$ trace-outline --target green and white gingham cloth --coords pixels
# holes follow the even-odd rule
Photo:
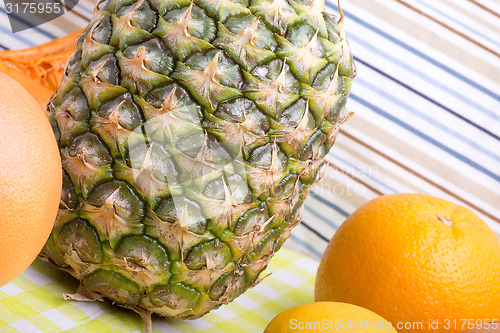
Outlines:
[[[144,325],[141,318],[136,313],[102,302],[90,302],[68,301],[63,299],[63,293],[74,293],[79,283],[68,274],[53,267],[49,264],[37,259],[22,275],[0,289],[0,332],[5,333],[15,332],[30,333],[40,332],[49,333],[64,332],[85,333],[96,332],[139,333],[144,331]],[[222,306],[218,309],[197,320],[165,319],[153,317],[153,332],[171,332],[252,333],[262,332],[275,315],[295,305],[308,303],[313,301],[314,280],[318,264],[317,262],[293,251],[283,248],[276,254],[261,277],[271,274],[256,286],[243,294],[230,304]]]

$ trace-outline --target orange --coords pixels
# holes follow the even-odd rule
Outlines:
[[[62,185],[62,170],[59,152],[54,134],[45,113],[31,95],[16,81],[4,74],[0,73],[0,286],[4,285],[20,274],[30,265],[44,245],[49,236],[58,210]]]
[[[446,332],[459,333],[473,327],[477,323],[500,318],[500,242],[491,229],[475,214],[469,209],[429,195],[413,194],[396,194],[379,197],[365,204],[348,217],[335,234],[329,243],[318,268],[315,289],[315,301],[335,301],[352,303],[374,311],[392,323],[398,332]]]
[[[351,304],[335,302],[316,302],[293,307],[277,315],[268,325],[264,333],[283,333],[306,332],[311,333],[340,332],[345,333],[349,332],[372,333],[397,333],[388,321],[380,316],[366,309]]]

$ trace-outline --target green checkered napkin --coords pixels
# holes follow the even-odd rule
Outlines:
[[[124,333],[128,332],[139,333],[143,331],[144,324],[138,315],[128,310],[122,310],[107,303],[66,301],[62,298],[63,293],[74,293],[79,283],[65,272],[60,271],[37,259],[22,275],[0,289],[0,333],[15,332],[31,333],[40,332],[95,332],[104,333],[111,332]],[[281,249],[271,261],[263,276],[272,273],[259,284],[242,295],[228,305],[222,307],[197,320],[161,319],[153,316],[153,332],[211,332],[215,333],[230,332],[244,332],[261,333],[274,316],[286,309],[296,305],[313,301],[313,291],[314,279],[318,263],[304,256],[287,249]]]

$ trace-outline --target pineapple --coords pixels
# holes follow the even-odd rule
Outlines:
[[[356,71],[342,25],[342,11],[339,21],[324,11],[324,0],[138,0],[102,0],[97,4],[93,19],[78,40],[76,51],[69,60],[60,86],[48,105],[48,112],[59,144],[63,167],[63,188],[60,210],[51,235],[40,256],[80,280],[80,287],[74,299],[108,300],[137,312],[150,324],[151,313],[169,317],[196,318],[232,300],[259,281],[259,275],[301,219],[303,204],[310,188],[320,180],[326,155],[334,143],[340,124],[347,118],[342,113]]]

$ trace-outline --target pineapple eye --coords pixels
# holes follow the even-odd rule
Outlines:
[[[167,76],[171,74],[174,68],[174,62],[171,51],[167,49],[164,45],[162,45],[159,39],[152,39],[140,45],[132,45],[127,47],[123,52],[126,58],[132,59],[136,56],[138,51],[141,46],[145,47],[145,56],[143,64],[145,67],[151,71],[162,74]]]
[[[129,236],[122,239],[115,252],[118,256],[150,272],[160,275],[168,272],[170,263],[168,259],[168,254],[166,249],[154,239],[144,235],[139,235],[135,236]],[[140,268],[135,270],[140,272]]]
[[[111,18],[108,16],[103,16],[105,17],[101,18],[99,22],[94,29],[92,35],[91,33],[91,37],[95,42],[103,44],[108,44],[110,40],[111,36]]]
[[[89,127],[90,112],[91,112],[86,99],[81,89],[75,86],[68,94],[65,94],[62,100],[61,106],[55,113],[55,119],[61,132],[60,141],[62,145],[67,146],[78,136],[88,131]]]
[[[229,246],[217,240],[201,243],[194,246],[184,260],[184,262],[189,269],[194,270],[206,269],[210,270],[217,269],[222,269],[231,262],[232,255]]]
[[[156,306],[165,307],[179,311],[182,313],[189,313],[191,309],[195,308],[200,295],[196,290],[181,283],[172,283],[174,284],[156,285],[150,293],[151,302]]]
[[[104,257],[103,249],[97,232],[93,226],[83,219],[76,219],[63,226],[57,238],[56,246],[64,256],[71,255],[73,251],[82,262],[93,263],[101,263]]]

